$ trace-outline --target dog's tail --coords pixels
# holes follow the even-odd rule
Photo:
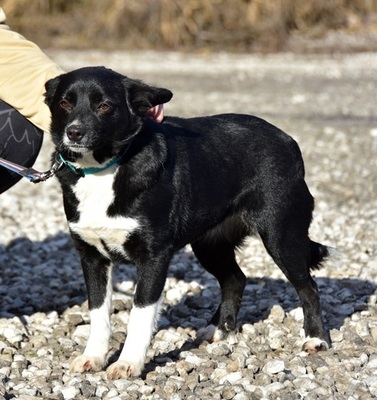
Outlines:
[[[339,253],[335,248],[323,245],[314,241],[310,241],[310,269],[320,269],[324,264],[327,261],[331,258],[339,258]]]

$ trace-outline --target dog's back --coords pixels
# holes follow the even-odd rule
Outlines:
[[[156,206],[160,216],[152,229],[161,237],[170,232],[170,240],[174,242],[174,251],[234,216],[233,221],[242,221],[243,228],[235,230],[243,235],[236,240],[240,242],[245,235],[254,233],[255,228],[271,218],[271,214],[285,213],[284,209],[296,209],[297,218],[305,221],[304,231],[310,223],[313,200],[304,181],[304,168],[301,154],[296,142],[289,136],[277,128],[263,120],[253,116],[236,114],[224,114],[207,117],[185,119],[174,117],[166,117],[163,124],[159,125],[152,121],[147,121],[143,129],[130,147],[130,157],[120,169],[117,178],[119,185],[115,185],[115,196],[119,198],[117,212],[132,213],[132,209],[124,200],[134,192],[148,217],[153,222]],[[149,188],[142,192],[141,185]],[[167,224],[161,223],[165,215]],[[149,176],[144,183],[145,175]]]

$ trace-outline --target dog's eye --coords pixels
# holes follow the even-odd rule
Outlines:
[[[111,108],[111,106],[105,103],[101,103],[98,107],[98,110],[102,112],[106,112],[110,110]]]
[[[61,100],[59,104],[62,109],[66,110],[70,110],[72,108],[70,103],[68,101],[64,100]]]

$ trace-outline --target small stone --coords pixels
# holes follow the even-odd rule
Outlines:
[[[50,400],[64,400],[63,394],[59,391],[48,395],[49,396],[45,398],[48,398]]]
[[[284,321],[285,316],[285,312],[283,308],[279,305],[275,305],[270,309],[269,319],[273,320],[274,322],[281,323]]]
[[[106,396],[108,399],[117,397],[118,395],[118,391],[115,389],[110,389],[106,395]]]
[[[246,366],[246,362],[248,357],[243,354],[244,353],[237,351],[240,349],[236,349],[238,350],[236,351],[231,354],[231,358],[232,360],[228,365],[228,370],[231,372],[234,372],[240,368],[244,368]],[[229,369],[229,365],[232,364],[233,364],[232,369],[232,371]]]
[[[130,383],[127,388],[127,392],[138,392],[140,387],[139,383],[138,382],[138,381],[133,382],[129,381],[128,382]]]
[[[255,379],[253,383],[257,386],[265,386],[271,383],[271,377],[269,374],[265,373],[260,373],[255,376]]]
[[[89,336],[90,330],[90,325],[78,325],[75,330],[72,334],[72,339],[78,344],[82,346],[85,346]]]
[[[372,355],[366,366],[369,370],[377,371],[377,356],[374,355],[373,357]]]
[[[9,376],[11,371],[11,368],[9,367],[4,367],[0,368],[0,374],[5,376]]]
[[[278,338],[280,339],[285,337],[286,335],[287,334],[280,329],[276,329],[275,327],[272,327],[269,332],[268,335],[269,338],[273,339]]]
[[[186,361],[187,360],[181,360],[176,363],[176,368],[180,376],[187,376],[194,368],[194,364],[191,363]]]
[[[276,395],[279,390],[283,390],[285,387],[282,383],[278,382],[274,382],[264,387],[263,390],[265,394],[265,397],[270,398],[270,396],[273,392]]]
[[[202,358],[190,352],[182,352],[181,354],[181,358],[183,359],[187,362],[195,366],[199,366],[207,360]]]
[[[225,344],[219,342],[215,342],[215,343],[208,344],[206,349],[210,355],[217,356],[217,357],[221,356],[225,356],[230,354],[231,353],[231,349]]]
[[[227,363],[227,370],[230,372],[234,372],[238,371],[240,367],[240,363],[239,360],[235,359],[237,360],[233,360]]]
[[[162,329],[156,336],[156,337],[167,342],[175,343],[176,342],[181,339],[181,335],[175,331],[174,331],[170,329]]]
[[[63,337],[58,339],[58,342],[64,347],[72,348],[73,347],[76,345],[75,341],[72,340],[66,337]]]
[[[173,382],[169,381],[168,380],[164,386],[164,392],[170,396],[171,396],[178,391],[178,388]]]
[[[357,334],[361,337],[366,337],[370,335],[370,332],[367,321],[365,320],[361,320],[356,324],[355,329]]]
[[[289,313],[293,318],[296,321],[302,321],[303,319],[303,310],[301,306],[290,311]]]
[[[172,400],[181,400],[184,398],[179,395],[176,394],[174,395],[169,399]],[[155,399],[157,400],[157,398]]]
[[[283,360],[273,360],[268,362],[267,362],[263,368],[263,371],[270,374],[276,374],[285,370],[285,364]]]
[[[250,392],[249,394],[245,392],[239,392],[241,393],[237,393],[233,398],[233,400],[250,400]]]
[[[279,338],[273,338],[269,341],[269,345],[272,350],[277,350],[282,348],[282,340]]]
[[[222,385],[226,383],[227,382],[231,384],[235,384],[238,381],[243,378],[243,376],[241,372],[232,372],[234,373],[230,373],[222,377],[219,381],[220,384]]]
[[[14,386],[13,385],[13,390],[21,395],[35,396],[37,392],[37,389],[35,388],[31,388],[25,383],[23,382]]]
[[[260,371],[263,365],[263,363],[258,357],[254,356],[251,356],[246,359],[246,365],[248,369],[254,373],[256,373]]]
[[[242,333],[247,336],[252,337],[256,336],[257,332],[256,333],[256,328],[251,324],[244,324],[242,327]]]
[[[228,374],[227,370],[225,369],[220,368],[216,368],[212,373],[210,377],[211,380],[214,381],[218,382],[223,379],[222,378]]]
[[[306,375],[306,368],[302,359],[298,357],[294,357],[289,363],[289,368],[291,371],[295,376]]]
[[[199,382],[201,383],[209,380],[210,378],[211,371],[205,369],[201,369],[198,374],[199,376]]]
[[[374,376],[367,377],[365,380],[365,384],[368,386],[369,390],[370,391],[372,395],[377,396],[377,376],[374,375]]]
[[[96,387],[92,385],[91,385],[89,381],[85,381],[81,383],[80,388],[83,396],[88,399],[94,396],[96,392]]]
[[[77,387],[73,386],[69,387],[67,387],[61,390],[61,392],[64,398],[64,400],[68,400],[75,399],[75,397],[79,394],[79,390]]]
[[[122,311],[127,309],[127,302],[122,299],[114,299],[112,303],[113,308],[115,312],[117,312]]]
[[[310,378],[299,378],[301,379],[296,379],[293,381],[293,385],[297,388],[301,390],[303,390],[307,392],[315,391],[318,386],[317,382]]]
[[[17,344],[18,342],[22,341],[23,337],[23,332],[18,329],[11,327],[7,328],[6,328],[1,332],[3,336],[7,339],[9,343],[13,344]]]
[[[234,388],[230,386],[224,386],[226,387],[222,390],[221,397],[221,398],[225,400],[229,400],[233,399],[236,394],[236,392]]]
[[[166,299],[169,303],[173,303],[173,304],[179,301],[182,297],[182,290],[177,288],[172,288],[166,292]]]
[[[342,331],[334,329],[333,329],[331,330],[330,331],[330,335],[332,342],[341,342],[343,339],[344,335]]]
[[[78,313],[67,314],[66,318],[68,322],[69,323],[75,326],[82,324],[84,321],[82,315]]]
[[[109,392],[109,388],[105,386],[101,385],[96,388],[95,395],[100,398],[102,398]]]
[[[186,382],[186,383],[188,387],[191,391],[195,391],[194,390],[197,386],[199,382],[198,375],[196,374],[190,374],[187,379]]]
[[[43,335],[37,335],[35,336],[31,336],[29,337],[29,341],[30,345],[34,348],[40,348],[46,345],[48,341],[46,337]]]
[[[155,390],[154,386],[144,385],[140,387],[139,390],[140,393],[145,396],[150,396]]]

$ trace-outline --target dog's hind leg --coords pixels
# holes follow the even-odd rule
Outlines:
[[[211,240],[205,239],[198,240],[192,243],[192,248],[201,265],[209,272],[215,276],[219,282],[221,289],[221,303],[211,320],[208,326],[198,331],[198,338],[203,340],[212,341],[216,341],[222,339],[230,333],[235,331],[237,326],[237,316],[242,298],[244,289],[246,282],[246,278],[236,262],[235,255],[235,246],[229,241],[224,238]]]
[[[275,262],[280,268],[296,290],[301,301],[304,315],[304,329],[306,336],[302,349],[309,353],[313,353],[323,350],[327,350],[330,344],[330,338],[324,326],[319,296],[317,286],[310,273],[310,269],[318,267],[318,265],[327,254],[327,247],[315,243],[310,240],[308,236],[308,227],[309,223],[303,223],[302,215],[297,215],[294,209],[284,217],[281,213],[275,218],[271,216],[265,219],[258,229],[263,242],[268,252],[272,257]],[[316,254],[315,250],[318,246],[323,250],[321,254]]]
[[[83,355],[77,357],[70,363],[70,368],[71,372],[99,371],[103,369],[107,362],[107,355],[109,347],[109,340],[111,332],[110,319],[112,288],[112,264],[109,259],[101,255],[95,247],[89,246],[83,242],[79,244],[82,267],[87,288],[90,318],[90,335]]]

